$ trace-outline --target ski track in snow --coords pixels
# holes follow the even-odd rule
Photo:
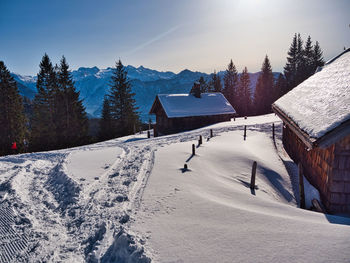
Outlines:
[[[203,140],[209,137],[209,129],[213,128],[214,134],[236,130],[242,130],[242,138],[244,125],[237,125],[233,121],[228,125],[210,126],[200,129],[179,134],[147,139],[145,134],[120,138],[91,145],[56,151],[0,157],[0,253],[0,262],[22,261],[29,262],[47,261],[54,262],[110,262],[131,258],[136,262],[150,262],[141,245],[145,242],[142,238],[134,236],[127,224],[137,212],[142,198],[142,194],[152,169],[157,148],[174,143],[198,140],[199,135],[203,135]],[[96,175],[95,181],[87,186],[71,178],[67,169],[67,160],[70,155],[85,151],[102,149],[111,147],[118,147],[122,149],[122,153],[114,159],[113,163],[105,167],[101,174]],[[251,130],[271,133],[271,121],[261,124],[247,125],[248,137]],[[276,136],[281,137],[281,122],[274,121],[277,125]]]

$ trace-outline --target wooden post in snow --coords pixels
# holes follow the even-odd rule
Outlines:
[[[299,163],[298,166],[299,183],[299,188],[300,204],[300,208],[305,209],[305,196],[304,187],[303,172],[303,168],[301,163]]]
[[[148,129],[147,134],[147,138],[150,138],[150,131]]]
[[[244,140],[246,140],[246,124],[244,127]]]
[[[202,136],[200,134],[199,139],[199,145],[203,144],[202,143]]]
[[[273,141],[275,141],[275,126],[273,122],[272,127],[272,131]]]
[[[255,180],[256,174],[257,162],[255,161],[254,160],[252,168],[251,179],[250,188],[254,190],[255,188]]]
[[[210,138],[214,137],[213,136],[213,131],[214,130],[210,129]]]
[[[195,144],[192,144],[192,155],[195,155]]]
[[[233,118],[234,120],[235,122],[235,117]]]

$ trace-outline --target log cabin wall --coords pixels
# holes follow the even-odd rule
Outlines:
[[[310,182],[313,185],[319,190],[323,204],[324,204],[329,212],[338,213],[350,213],[350,135],[339,142],[330,146],[325,149],[316,148],[308,150],[306,146],[288,126],[283,127],[283,143],[284,147],[292,159],[297,163],[301,162],[303,166],[305,176]]]
[[[350,135],[349,135],[340,141],[335,144],[334,160],[333,167],[333,175],[330,188],[331,190],[331,203],[332,209],[337,210],[337,211],[350,214]]]
[[[190,117],[172,118],[168,118],[165,113],[161,107],[157,109],[156,116],[156,133],[159,135],[165,135],[179,132],[186,131],[202,127],[224,121],[228,121],[234,116],[231,114],[214,115],[206,116],[196,116]]]

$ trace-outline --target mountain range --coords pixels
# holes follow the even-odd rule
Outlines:
[[[125,67],[135,96],[136,102],[142,121],[147,122],[149,118],[154,119],[153,116],[148,115],[151,106],[157,94],[180,93],[188,93],[191,89],[194,83],[202,76],[208,81],[212,75],[200,72],[194,72],[186,69],[177,74],[169,71],[165,72],[154,70],[141,66],[137,68],[130,65]],[[87,113],[90,118],[100,117],[104,95],[109,92],[111,76],[113,72],[113,68],[101,69],[94,67],[89,68],[85,67],[81,67],[71,72],[74,80],[76,89],[80,92],[80,96],[83,101]],[[12,75],[16,81],[21,95],[33,99],[36,93],[36,76],[28,76],[12,73]],[[250,73],[251,87],[252,93],[254,92],[256,83],[260,72]],[[225,71],[221,71],[217,74],[222,78]],[[279,73],[275,72],[273,76],[277,77]]]

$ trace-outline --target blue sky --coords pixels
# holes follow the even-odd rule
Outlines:
[[[64,54],[73,70],[82,66],[89,67],[96,66],[103,68],[113,66],[119,57],[126,65],[142,66],[164,71],[168,70],[178,72],[186,68],[206,72],[223,70],[232,58],[240,72],[246,65],[251,72],[258,71],[266,54],[270,57],[274,71],[281,71],[286,61],[286,55],[294,33],[300,32],[304,40],[310,34],[313,40],[318,40],[324,52],[324,57],[328,59],[342,51],[344,46],[350,47],[350,0],[332,0],[327,1],[303,0],[184,0],[170,1],[166,0],[92,1],[88,0],[32,1],[0,0],[0,57],[11,71],[22,74],[37,74],[39,62],[46,51],[55,64]]]

